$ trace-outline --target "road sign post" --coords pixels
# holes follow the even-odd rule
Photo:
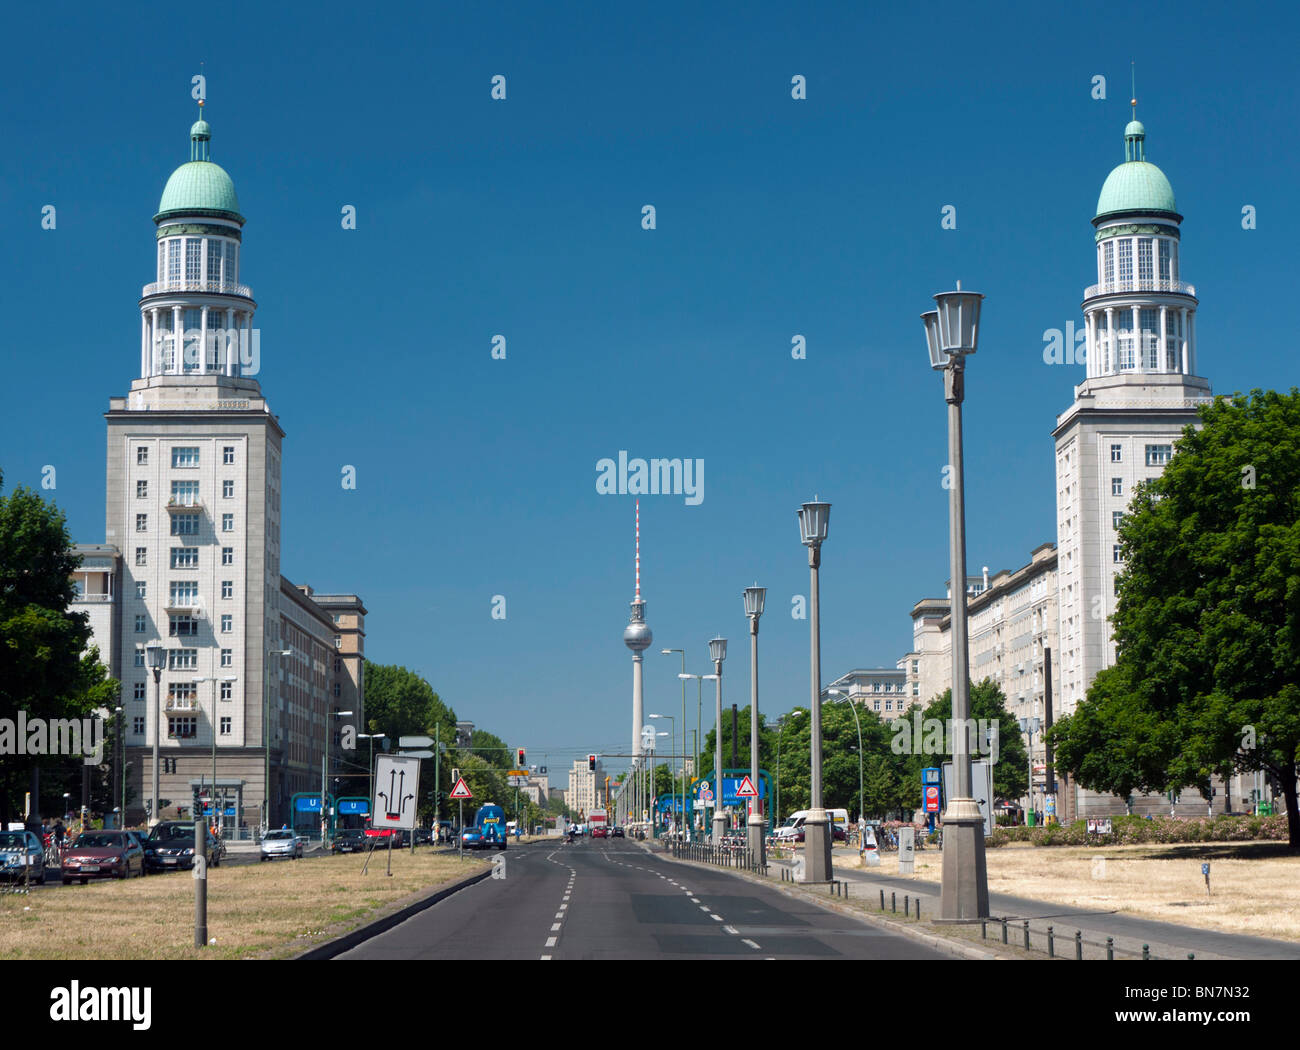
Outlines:
[[[204,820],[200,814],[194,823],[194,856],[192,873],[195,889],[195,912],[194,947],[205,947],[207,943],[207,876],[206,867],[207,851],[206,846],[207,832]]]
[[[449,796],[458,800],[459,823],[458,841],[459,856],[463,861],[464,830],[463,817],[463,801],[468,798],[473,798],[472,793],[468,788],[462,777],[457,776],[456,782]]]

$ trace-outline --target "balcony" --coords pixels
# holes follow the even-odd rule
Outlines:
[[[231,282],[195,281],[163,281],[144,285],[142,292],[142,297],[161,294],[191,292],[230,295],[252,300],[253,296],[251,287]]]
[[[184,714],[191,714],[200,712],[200,707],[196,697],[173,697],[169,696],[165,702],[164,708],[167,713]]]
[[[88,594],[79,594],[75,595],[73,601],[77,603],[105,603],[112,602],[115,596],[111,594],[101,593],[92,593]]]
[[[205,609],[205,603],[199,595],[181,595],[169,597],[164,604],[165,611],[173,615],[185,615],[197,619],[202,619]]]
[[[1116,281],[1091,285],[1085,291],[1084,300],[1104,295],[1140,292],[1158,292],[1180,294],[1195,298],[1195,286],[1184,282],[1165,279],[1152,279],[1142,280],[1132,279],[1125,281]]]
[[[175,496],[169,498],[166,506],[169,513],[200,512],[205,511],[205,505],[198,495],[192,496]]]

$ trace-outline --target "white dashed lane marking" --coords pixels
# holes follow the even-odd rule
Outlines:
[[[756,950],[760,948],[758,944],[753,941],[749,939],[743,939],[742,942],[747,945]]]

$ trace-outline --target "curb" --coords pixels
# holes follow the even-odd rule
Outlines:
[[[411,917],[425,910],[455,893],[491,877],[491,867],[481,872],[451,884],[395,912],[377,919],[355,930],[291,957],[292,961],[309,961],[330,960],[366,941],[385,932]]]
[[[767,879],[742,870],[719,868],[690,861],[679,860],[666,853],[659,854],[647,848],[648,853],[673,863],[703,870],[712,870],[770,888],[789,898],[808,902],[823,909],[909,938],[946,953],[970,959],[987,961],[1014,958],[960,943],[904,925],[877,918],[868,912],[864,912],[793,889],[788,889]]]

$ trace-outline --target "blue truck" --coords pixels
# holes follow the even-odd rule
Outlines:
[[[482,834],[481,848],[486,849],[495,847],[503,851],[507,849],[507,828],[503,809],[497,804],[490,802],[480,806],[473,821]]]

